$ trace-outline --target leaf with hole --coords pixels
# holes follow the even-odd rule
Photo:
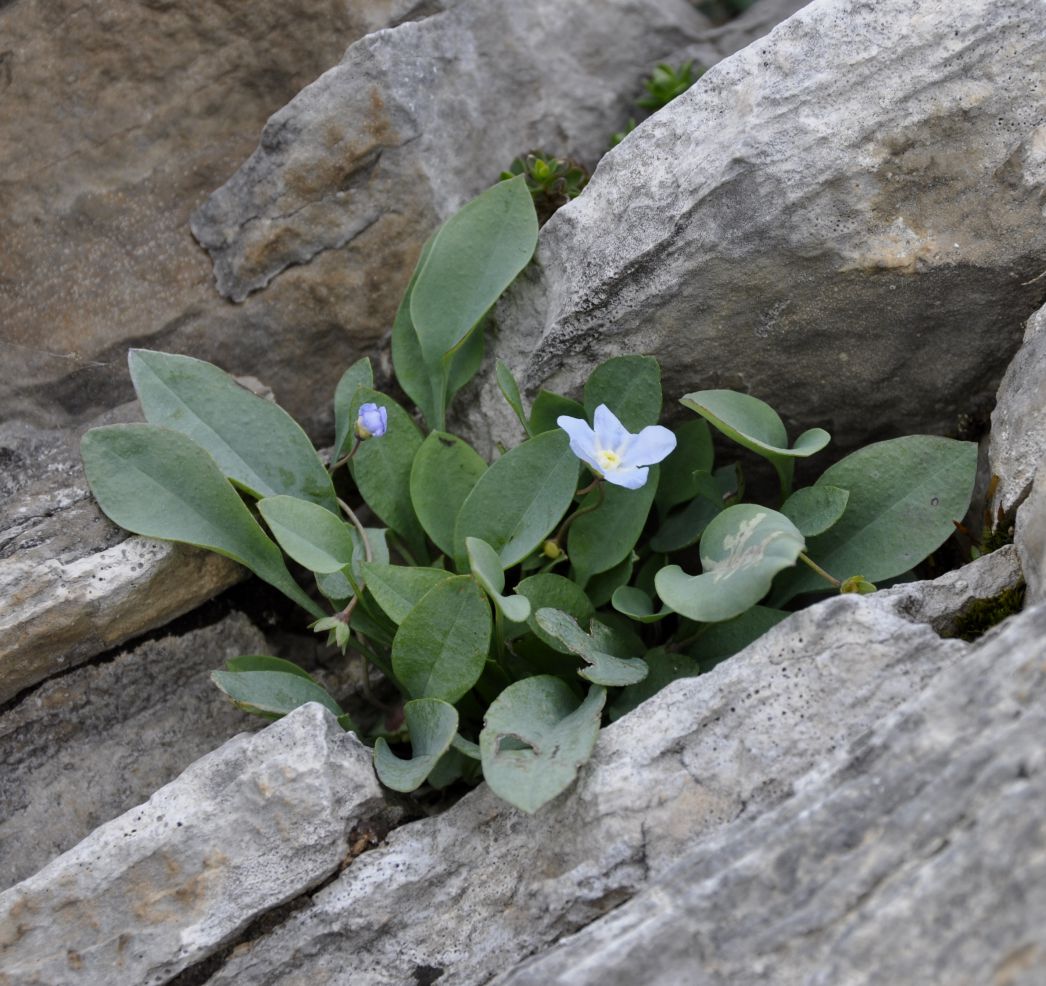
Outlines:
[[[452,705],[438,699],[424,698],[406,702],[403,707],[406,724],[411,741],[412,757],[407,761],[393,753],[384,737],[377,737],[373,756],[376,771],[382,784],[395,791],[410,792],[420,787],[434,770],[442,757],[450,748],[458,727],[458,713]]]
[[[209,453],[227,478],[256,498],[285,494],[315,502],[337,515],[338,509],[331,479],[304,431],[281,407],[248,391],[217,366],[190,357],[134,348],[127,354],[131,376],[147,422],[184,434]]]
[[[595,634],[586,633],[570,615],[553,609],[538,609],[535,615],[536,622],[544,632],[554,638],[569,652],[581,658],[590,666],[578,672],[581,677],[596,684],[608,686],[622,686],[636,683],[646,677],[649,668],[641,658],[624,658],[608,653],[601,645]]]
[[[216,552],[239,562],[319,619],[324,612],[303,592],[288,571],[280,551],[266,535],[210,455],[183,433],[147,424],[126,424],[88,430],[81,442],[81,452],[89,485],[103,512],[116,524],[139,535],[193,544]]]
[[[776,573],[795,564],[804,547],[804,538],[789,519],[776,511],[754,504],[738,504],[723,511],[707,527],[702,537],[700,553],[704,574],[689,577],[679,566],[669,566],[657,573],[655,583],[658,594],[666,605],[687,618],[700,622],[716,622],[729,619],[746,611],[766,595]]]
[[[531,814],[561,793],[574,781],[580,766],[589,759],[597,738],[606,691],[593,685],[580,705],[569,687],[556,677],[541,675],[518,681],[503,691],[487,710],[480,741],[484,777],[491,788],[502,799]]]

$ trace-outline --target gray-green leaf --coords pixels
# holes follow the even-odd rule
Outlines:
[[[147,422],[185,434],[211,455],[225,476],[256,497],[286,494],[315,502],[337,515],[338,509],[331,479],[304,431],[282,408],[249,392],[220,368],[191,357],[132,348],[127,355],[131,376]]]
[[[808,538],[823,533],[839,520],[845,511],[849,496],[849,491],[838,487],[827,485],[816,485],[796,490],[783,504],[780,512],[790,519],[804,536]]]
[[[450,748],[458,727],[458,713],[452,705],[438,699],[425,698],[408,701],[404,706],[404,715],[412,746],[412,758],[405,760],[393,754],[384,737],[377,738],[374,749],[374,765],[380,781],[388,788],[402,792],[414,791],[424,783],[441,758]]]
[[[493,791],[504,800],[528,813],[532,813],[566,789],[573,782],[579,768],[590,756],[597,738],[606,691],[594,685],[580,707],[570,688],[558,678],[542,675],[525,679],[506,688],[488,708],[480,740],[484,776]]]
[[[524,595],[503,596],[502,592],[505,583],[504,574],[499,556],[490,545],[478,538],[467,537],[466,544],[472,574],[507,620],[517,623],[523,623],[529,618],[531,611],[530,602]]]
[[[118,525],[137,534],[201,546],[241,563],[318,618],[325,613],[301,590],[288,571],[280,551],[260,527],[210,455],[183,433],[147,424],[126,424],[93,429],[82,438],[81,449],[87,480],[103,512]]]
[[[548,634],[561,643],[568,651],[583,659],[590,667],[578,671],[580,676],[596,684],[608,686],[620,686],[634,684],[646,677],[649,668],[641,658],[623,658],[607,653],[593,636],[585,632],[572,617],[565,613],[544,607],[535,613],[536,623]]]
[[[348,452],[356,420],[351,414],[356,389],[361,386],[373,389],[374,383],[372,366],[369,357],[364,357],[351,365],[343,374],[336,387],[334,399],[335,425],[335,440],[331,455],[331,461],[336,462]]]
[[[411,499],[418,519],[428,535],[441,551],[451,559],[454,555],[454,534],[457,517],[463,504],[487,468],[486,462],[462,439],[447,433],[436,431],[429,434],[415,455],[410,478]]]
[[[356,543],[351,526],[318,505],[292,496],[265,497],[258,502],[258,509],[277,542],[292,559],[315,573],[328,574],[339,571],[352,561]]]
[[[211,679],[236,705],[246,711],[269,715],[282,716],[309,702],[317,702],[339,717],[343,715],[342,710],[324,688],[310,678],[294,673],[270,670],[254,670],[250,671],[211,671]]]
[[[363,564],[363,572],[366,586],[380,607],[396,625],[400,625],[423,597],[435,586],[453,576],[444,570],[422,567],[393,565],[385,563],[371,562]]]
[[[584,390],[584,406],[590,421],[599,404],[605,404],[630,432],[636,433],[644,427],[658,423],[662,406],[660,368],[656,358],[643,356],[622,356],[609,359],[596,368],[586,382]]]

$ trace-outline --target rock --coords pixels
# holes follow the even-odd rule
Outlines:
[[[606,149],[613,121],[625,113],[641,78],[659,57],[688,40],[708,22],[683,0],[610,0],[595,18],[582,0],[541,0],[521,6],[508,0],[463,0],[438,16],[368,36],[348,49],[343,60],[271,118],[251,159],[192,216],[192,232],[213,257],[219,292],[240,302],[291,266],[308,262],[325,251],[345,245],[379,224],[382,250],[358,258],[374,278],[394,278],[402,289],[425,237],[444,218],[492,183],[517,155],[536,147],[593,162]],[[391,265],[385,251],[394,251],[400,266]],[[394,312],[385,312],[386,329]]]
[[[247,571],[223,556],[187,546],[128,535],[105,518],[92,499],[79,461],[78,444],[82,430],[39,431],[17,423],[0,425],[0,459],[9,466],[2,481],[7,497],[0,502],[0,652],[0,704],[27,687],[172,620],[244,578]],[[137,418],[137,405],[128,405],[94,422],[100,424]]]
[[[989,455],[991,470],[999,479],[992,512],[1002,511],[1004,524],[1012,519],[1014,511],[1028,494],[1037,469],[1046,457],[1046,305],[1028,320],[1022,345],[1009,365],[998,391],[996,407],[993,412]]]
[[[718,64],[687,92],[643,124],[603,159],[583,195],[558,212],[542,230],[536,263],[499,305],[496,353],[515,371],[528,395],[541,386],[575,395],[595,364],[613,354],[639,352],[660,357],[668,402],[696,389],[733,386],[775,405],[793,429],[824,425],[841,451],[908,431],[955,434],[959,416],[986,412],[1028,315],[1040,304],[1046,243],[1041,204],[1046,176],[1046,7],[1034,0],[974,0],[960,5],[928,0],[914,13],[908,0],[817,0],[778,26],[768,37]],[[467,411],[469,432],[481,446],[519,433],[491,377]]]
[[[744,11],[721,26],[703,32],[697,41],[665,60],[673,64],[678,64],[690,60],[706,68],[710,67],[765,36],[778,24],[812,1],[810,0],[758,0]]]
[[[737,656],[700,678],[678,681],[604,730],[577,784],[532,817],[521,814],[481,787],[441,816],[400,827],[269,935],[240,946],[209,982],[211,986],[251,986],[289,982],[351,982],[356,986],[427,982],[482,983],[512,964],[604,915],[662,877],[688,849],[736,820],[753,818],[792,797],[803,777],[848,747],[950,665],[963,660],[971,645],[938,638],[930,628],[900,614],[914,611],[901,592],[863,597],[839,596],[790,617]],[[994,593],[993,579],[1012,580],[1013,565],[984,562],[967,576],[936,583],[934,591],[951,592],[951,612],[958,612],[978,592]],[[928,609],[942,618],[947,608],[941,595]]]
[[[294,413],[314,422],[329,412],[317,406],[316,390],[332,390],[343,365],[374,344],[376,336],[358,331],[346,313],[393,304],[393,290],[341,269],[368,240],[325,258],[306,285],[293,276],[263,303],[235,309],[214,294],[210,264],[187,230],[189,213],[249,155],[268,116],[339,59],[348,44],[372,31],[441,9],[441,0],[258,0],[249,7],[226,0],[201,5],[193,0],[112,0],[98,7],[71,0],[26,0],[0,3],[0,132],[13,136],[0,147],[0,213],[4,218],[4,267],[0,287],[4,372],[0,381],[0,420],[19,418],[40,426],[78,424],[131,396],[123,358],[129,344],[176,350],[219,362],[232,371],[264,374]]]
[[[349,853],[351,828],[377,825],[385,810],[368,751],[323,708],[311,703],[255,735],[241,735],[197,762],[146,802],[108,823],[32,877],[0,895],[0,944],[5,984],[60,984],[162,983],[221,948],[258,916],[316,886],[338,869]]]
[[[0,716],[0,762],[5,763],[3,784],[0,788],[0,889],[28,877],[87,836],[95,828],[145,800],[192,763],[244,729],[260,728],[264,721],[237,710],[209,679],[209,673],[237,655],[270,652],[263,637],[244,615],[235,612],[212,624],[179,636],[165,636],[117,654],[112,660],[78,669],[40,686],[25,700]]]
[[[1039,606],[1015,619],[929,683],[924,692],[856,738],[800,786],[796,796],[760,817],[743,816],[697,844],[640,895],[569,939],[494,981],[500,986],[679,984],[815,983],[819,984],[988,983],[1027,986],[1041,982],[1046,948],[1046,747],[1046,668],[1041,645],[1046,636],[1046,607]]]
[[[1030,493],[1018,510],[1016,518],[1015,543],[1027,585],[1026,594],[1026,606],[1046,601],[1046,465],[1040,465]]]

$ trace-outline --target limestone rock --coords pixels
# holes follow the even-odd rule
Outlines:
[[[35,683],[171,620],[246,577],[246,571],[228,559],[200,549],[130,535],[114,526],[92,500],[78,456],[79,431],[41,431],[16,423],[0,425],[0,457],[9,467],[1,481],[7,498],[0,500],[0,681],[0,704]],[[136,405],[127,405],[95,423],[110,423],[137,417]]]
[[[947,667],[963,659],[971,645],[939,638],[927,625],[913,622],[902,594],[840,596],[793,615],[740,654],[701,677],[676,682],[602,732],[593,757],[573,787],[533,816],[524,816],[481,788],[441,815],[394,830],[384,845],[368,853],[271,934],[239,947],[209,986],[254,986],[291,982],[351,982],[356,986],[389,986],[406,982],[483,983],[506,967],[601,917],[659,879],[691,847],[738,819],[755,818],[794,795],[803,777],[849,747]],[[950,594],[950,611],[958,612],[975,593],[998,591],[997,580],[1012,581],[1013,565],[992,563],[935,587]],[[948,608],[940,597],[930,608],[940,618]]]
[[[795,797],[756,819],[745,815],[693,847],[645,891],[577,935],[496,980],[498,986],[631,986],[635,984],[810,984],[989,983],[1028,986],[1041,982],[1046,950],[1046,747],[1046,668],[1041,645],[1046,636],[1046,607],[1040,606],[1017,617],[929,684],[924,692],[842,749],[825,770],[805,782]]]
[[[1046,232],[1041,205],[1046,176],[1046,10],[1038,0],[927,0],[914,8],[907,0],[816,0],[779,25],[769,36],[713,67],[693,88],[645,122],[603,160],[582,196],[558,212],[542,231],[536,263],[499,306],[497,350],[532,396],[540,385],[575,395],[593,366],[611,354],[641,352],[660,357],[668,402],[696,389],[734,386],[779,408],[793,429],[824,425],[841,451],[902,432],[955,433],[960,415],[987,411],[1025,319],[1041,302],[1042,284],[1032,282],[1046,267]],[[469,431],[478,440],[516,436],[518,429],[492,381],[469,410]]]
[[[708,22],[683,0],[608,0],[596,16],[584,0],[541,0],[521,5],[510,0],[463,0],[437,16],[371,35],[350,47],[342,61],[271,118],[251,159],[193,216],[192,231],[214,259],[219,291],[240,302],[286,269],[351,242],[373,228],[384,245],[412,263],[429,232],[460,205],[493,182],[517,155],[535,147],[594,162],[606,148],[614,120],[625,117],[641,78],[660,57],[689,40]],[[402,288],[410,272],[403,264],[397,270],[380,254],[358,258],[373,278],[393,279]]]
[[[0,895],[0,944],[5,984],[64,984],[161,983],[220,948],[259,915],[309,890],[337,870],[348,854],[350,828],[369,825],[385,811],[369,752],[322,707],[311,703],[257,734],[239,736],[197,762],[146,802],[108,823],[32,877]]]
[[[239,654],[269,653],[264,638],[245,616],[235,613],[187,634],[148,641],[100,664],[80,668],[41,685],[22,702],[0,715],[0,761],[4,764],[0,798],[0,889],[26,878],[89,835],[93,829],[143,801],[196,760],[244,729],[260,728],[264,721],[237,710],[209,679],[209,673]]]
[[[1027,585],[1027,605],[1046,601],[1046,466],[1040,466],[1029,495],[1017,511],[1015,535],[1015,543]]]
[[[393,290],[342,269],[358,250],[374,246],[366,240],[319,263],[308,285],[293,277],[263,303],[235,309],[215,295],[210,264],[193,240],[187,225],[190,212],[249,155],[268,116],[339,59],[347,45],[371,31],[440,9],[440,0],[257,0],[247,7],[238,0],[116,0],[86,5],[74,0],[21,0],[0,5],[0,203],[4,246],[0,333],[0,419],[20,418],[41,426],[77,424],[131,396],[123,357],[129,344],[177,350],[221,363],[234,373],[256,372],[268,379],[292,412],[313,422],[324,415],[315,394],[332,388],[345,364],[375,342],[345,313],[394,305]]]
[[[1028,320],[1022,345],[1010,364],[999,388],[996,407],[993,412],[989,455],[991,471],[999,477],[998,489],[993,504],[993,513],[1001,508],[1005,519],[1012,519],[1014,510],[1028,494],[1037,469],[1046,458],[1046,307],[1042,307]]]

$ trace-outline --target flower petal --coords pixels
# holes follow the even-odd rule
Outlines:
[[[592,429],[584,419],[562,415],[557,418],[557,425],[567,433],[570,440],[569,444],[571,449],[578,458],[598,471],[599,467],[595,457],[596,453],[595,435]]]
[[[595,441],[597,448],[616,452],[620,456],[624,456],[633,437],[605,404],[601,404],[596,409],[593,416]]]
[[[644,427],[639,434],[635,436],[622,457],[622,467],[658,464],[676,448],[676,436],[667,428],[657,425]]]
[[[626,466],[608,471],[605,475],[606,481],[612,484],[633,490],[641,488],[647,481],[649,470],[645,467]]]

